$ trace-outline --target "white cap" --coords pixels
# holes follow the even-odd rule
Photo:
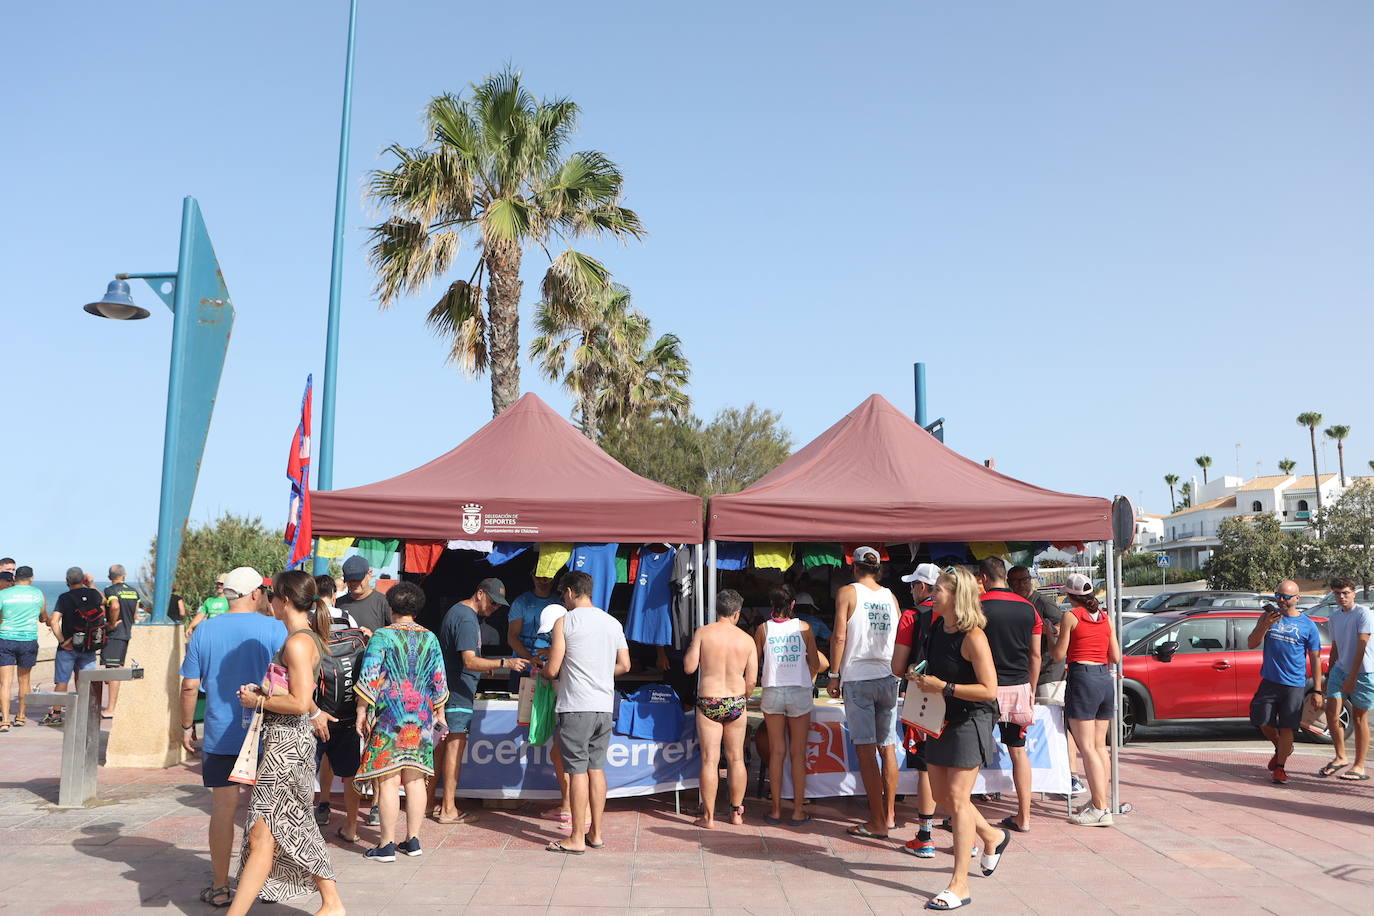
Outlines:
[[[250,594],[255,589],[262,587],[264,580],[260,573],[251,567],[243,566],[234,569],[224,576],[223,587],[227,598],[244,597]]]
[[[911,574],[901,577],[903,582],[908,583],[919,582],[928,585],[934,585],[939,578],[940,570],[936,564],[930,563],[923,563],[916,566]]]
[[[808,592],[802,592],[795,595],[793,601],[796,606],[807,606],[816,607],[813,597]]]
[[[881,557],[879,551],[872,547],[862,546],[854,550],[852,556],[855,563],[863,563],[874,564],[880,562]]]
[[[543,609],[540,616],[537,634],[541,635],[551,632],[556,622],[568,613],[567,609],[561,605],[557,604],[550,604]]]
[[[1078,573],[1074,573],[1069,576],[1066,584],[1063,589],[1064,593],[1081,597],[1092,595],[1095,590],[1092,581],[1087,577]]]

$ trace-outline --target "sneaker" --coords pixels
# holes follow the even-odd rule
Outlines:
[[[1281,785],[1288,783],[1288,776],[1284,767],[1275,765],[1272,770],[1272,782]]]
[[[1088,788],[1082,778],[1078,774],[1073,774],[1071,782],[1071,794],[1080,794],[1086,792]]]
[[[315,820],[317,824],[322,827],[328,824],[330,817],[330,806],[328,802],[323,802],[316,805],[315,810]]]
[[[413,837],[401,843],[397,844],[396,850],[410,857],[417,857],[423,854],[418,837]]]
[[[386,863],[396,862],[396,844],[393,842],[383,846],[375,847],[364,852],[364,858],[375,862]]]
[[[366,820],[366,825],[368,826],[375,827],[380,826],[380,815],[378,806],[372,806]]]
[[[1113,825],[1113,817],[1110,811],[1097,809],[1089,805],[1078,813],[1069,818],[1070,823],[1081,826],[1092,826],[1105,827]]]
[[[928,839],[923,840],[918,838],[907,842],[901,849],[904,852],[919,858],[928,859],[934,858],[936,854],[935,846],[932,840]]]

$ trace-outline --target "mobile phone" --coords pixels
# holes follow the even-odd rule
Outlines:
[[[924,673],[927,666],[927,660],[923,659],[919,663],[909,666],[907,674],[909,679],[913,679],[918,676]]]

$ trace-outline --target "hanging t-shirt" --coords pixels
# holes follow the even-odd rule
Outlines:
[[[550,578],[556,577],[562,569],[567,566],[573,550],[573,544],[558,542],[544,542],[539,545],[539,558],[534,572],[535,576]]]
[[[785,571],[790,568],[793,562],[793,544],[789,542],[755,542],[753,546],[753,565],[759,569],[771,568]]]
[[[404,568],[407,573],[423,575],[427,575],[433,570],[446,548],[446,541],[441,540],[407,541],[405,545]]]
[[[632,693],[621,695],[616,715],[614,732],[628,737],[651,740],[666,743],[680,741],[685,720],[679,695],[668,685],[647,685]]]
[[[673,627],[670,615],[673,597],[672,576],[675,552],[670,548],[655,553],[649,544],[640,549],[638,571],[626,626],[626,639],[648,645],[667,646],[672,644]]]
[[[733,542],[721,541],[716,544],[716,567],[720,570],[744,570],[749,564],[753,544],[745,542]]]
[[[609,606],[611,596],[615,583],[615,559],[619,543],[579,544],[573,549],[569,565],[573,570],[587,573],[593,578],[593,603],[598,607],[605,608]]]
[[[689,647],[693,632],[696,613],[695,588],[695,574],[696,570],[693,547],[684,545],[676,551],[671,574],[673,593],[672,636],[672,649],[683,651]]]
[[[487,562],[492,566],[497,566],[508,562],[528,550],[533,545],[526,542],[495,542],[487,558]]]
[[[380,569],[390,566],[400,544],[399,539],[386,539],[364,538],[358,540],[356,547],[358,555],[365,559],[373,570]]]
[[[804,543],[796,545],[797,560],[801,563],[804,568],[814,568],[820,566],[831,566],[838,567],[843,565],[842,549],[838,543]]]
[[[345,556],[349,548],[353,545],[355,537],[319,537],[315,556],[321,558],[337,559]]]

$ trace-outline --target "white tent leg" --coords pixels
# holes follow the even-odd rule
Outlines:
[[[708,612],[707,617],[714,619],[716,608],[717,572],[716,564],[717,558],[717,542],[713,539],[707,541],[706,576],[706,605]]]
[[[1114,675],[1113,686],[1115,697],[1112,722],[1112,737],[1110,753],[1110,809],[1115,815],[1120,809],[1119,754],[1123,734],[1122,718],[1123,691],[1121,678]],[[1113,540],[1108,540],[1105,545],[1106,595],[1112,619],[1113,634],[1119,639],[1121,624],[1117,565]]]

